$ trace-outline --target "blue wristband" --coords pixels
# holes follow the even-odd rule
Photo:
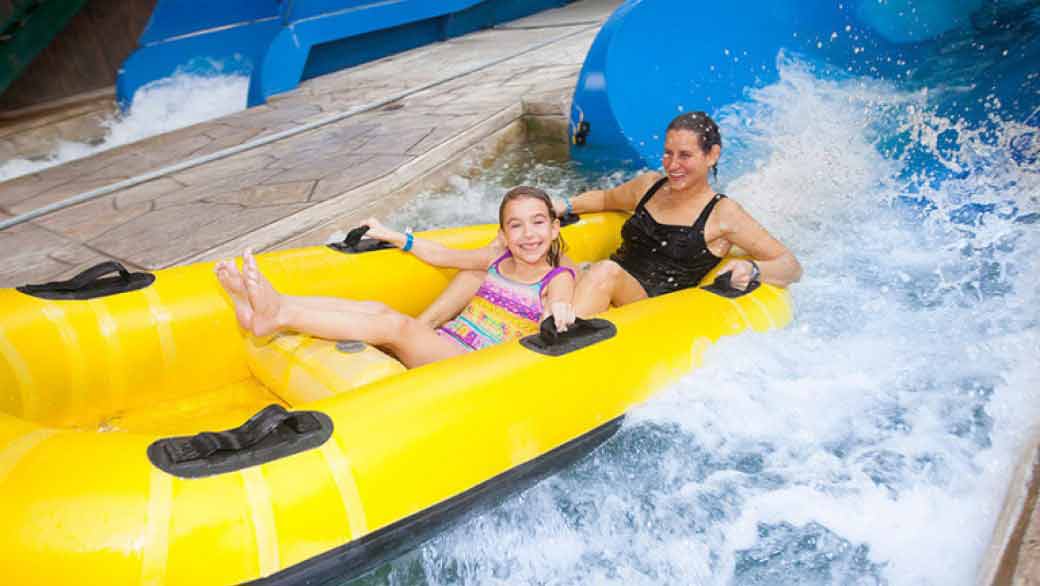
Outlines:
[[[414,235],[409,231],[406,235],[406,241],[402,249],[405,252],[409,252],[412,248],[414,244]]]
[[[571,199],[568,197],[564,197],[564,200],[566,208],[565,213],[568,214],[573,214],[573,205]]]

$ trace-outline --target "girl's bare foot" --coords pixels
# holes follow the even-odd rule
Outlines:
[[[236,317],[241,327],[250,331],[252,327],[253,311],[249,301],[243,277],[232,260],[221,260],[215,264],[215,272],[219,282],[232,299]]]
[[[282,307],[282,297],[259,270],[255,258],[250,250],[246,250],[243,256],[243,274],[246,293],[252,309],[251,331],[254,335],[262,337],[280,330],[279,318]]]

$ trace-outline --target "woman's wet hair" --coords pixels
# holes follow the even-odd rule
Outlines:
[[[550,197],[546,192],[538,188],[521,185],[513,188],[506,192],[500,205],[499,212],[499,226],[504,229],[505,211],[508,203],[521,198],[527,198],[540,200],[545,204],[551,221],[558,220],[555,210]],[[566,249],[566,245],[562,238],[562,235],[558,235],[551,244],[547,257],[551,266],[556,267],[560,265],[561,256]]]
[[[706,154],[710,152],[713,146],[718,145],[721,150],[722,142],[719,128],[715,121],[703,111],[696,111],[682,114],[674,118],[667,127],[666,132],[681,130],[692,132],[697,136],[702,152]],[[712,167],[714,176],[717,180],[717,163]]]

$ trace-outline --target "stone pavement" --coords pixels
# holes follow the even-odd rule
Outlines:
[[[134,269],[154,269],[232,255],[246,246],[262,249],[323,243],[326,235],[370,215],[380,215],[402,204],[435,175],[478,145],[491,152],[509,142],[523,139],[525,116],[564,116],[584,57],[601,24],[621,0],[583,0],[564,7],[308,81],[259,107],[141,141],[0,183],[0,220],[89,191],[358,107],[440,80],[563,36],[552,44],[467,75],[460,76],[385,106],[244,152],[172,174],[0,231],[0,287],[65,278],[102,260],[115,259]]]

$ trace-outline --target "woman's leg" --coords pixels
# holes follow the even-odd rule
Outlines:
[[[482,270],[463,270],[458,272],[445,290],[416,318],[421,322],[433,328],[440,326],[460,313],[474,296],[487,276],[487,272]]]
[[[620,306],[647,298],[647,293],[639,282],[614,261],[604,260],[593,264],[582,273],[576,284],[574,296],[574,307],[576,315],[585,318],[606,310],[611,306]]]
[[[434,329],[409,316],[400,313],[380,303],[341,300],[345,303],[329,303],[327,307],[315,306],[313,298],[299,298],[281,295],[260,272],[252,255],[244,255],[244,281],[248,300],[252,309],[252,332],[259,337],[278,331],[291,330],[328,339],[354,339],[389,348],[408,369],[463,353],[464,349],[454,341],[438,335]]]

